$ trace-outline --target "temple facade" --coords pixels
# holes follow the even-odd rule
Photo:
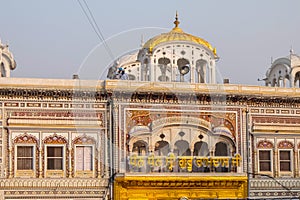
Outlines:
[[[204,199],[287,198],[300,197],[300,90],[297,86],[297,56],[279,59],[273,63],[266,75],[266,86],[253,86],[216,83],[216,64],[219,58],[215,48],[208,42],[203,39],[184,32],[179,26],[179,21],[176,15],[175,27],[168,32],[149,39],[138,51],[117,59],[108,70],[107,80],[51,79],[12,78],[7,75],[16,65],[9,50],[1,50],[2,55],[1,60],[5,74],[0,79],[0,199],[62,199],[171,200]],[[116,75],[121,67],[128,75],[129,80],[118,80]],[[288,80],[293,84],[286,88]]]

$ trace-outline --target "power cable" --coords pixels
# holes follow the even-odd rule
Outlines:
[[[100,35],[107,51],[110,55],[113,60],[115,58],[111,50],[107,44],[105,39],[101,31],[101,30],[98,25],[95,19],[93,14],[90,9],[86,1],[87,0],[83,0],[83,1],[85,4],[94,23],[98,31],[98,32]]]
[[[89,23],[92,27],[97,36],[100,39],[101,43],[102,41],[107,52],[113,61],[115,58],[111,50],[107,44],[99,27],[86,1],[84,0],[83,1],[86,7],[86,9],[84,7],[80,1],[81,0],[77,0],[81,8],[87,19]],[[89,15],[86,10],[87,9],[89,13]]]

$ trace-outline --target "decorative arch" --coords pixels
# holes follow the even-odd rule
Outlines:
[[[130,153],[133,148],[134,144],[135,143],[137,142],[140,141],[147,144],[149,148],[148,140],[147,142],[147,140],[144,134],[142,137],[138,136],[132,136],[128,138],[128,145],[129,151]]]
[[[148,143],[142,140],[137,140],[139,141],[134,142],[132,146],[131,152],[134,153],[138,154],[139,155],[147,155],[149,151],[149,147]]]
[[[210,130],[211,128],[211,123],[205,120],[200,118],[196,118],[183,116],[177,117],[179,116],[176,116],[172,117],[167,117],[158,119],[152,122],[152,131],[159,130],[164,127],[170,126],[183,125],[187,125],[187,122],[189,126],[193,126],[201,128],[206,130]]]
[[[38,140],[35,136],[27,134],[28,133],[24,133],[24,134],[18,136],[14,138],[13,142],[16,143],[21,144],[19,143],[26,144],[38,144]]]
[[[184,78],[185,76],[189,77],[190,69],[191,71],[190,67],[190,63],[189,60],[188,60],[184,58],[179,58],[177,61],[178,70],[180,75],[180,82],[185,82]]]
[[[216,135],[222,135],[222,136],[230,138],[231,140],[235,142],[236,140],[235,134],[234,130],[232,131],[228,128],[225,126],[221,126],[217,127],[214,127],[213,130],[213,134]]]
[[[193,156],[209,156],[209,150],[208,145],[207,143],[202,141],[199,141],[194,144],[194,149]]]
[[[274,146],[272,142],[265,140],[261,141],[259,141],[257,145],[257,148],[273,148],[273,146]]]
[[[166,141],[159,141],[155,143],[155,147],[154,151],[160,156],[160,155],[167,156],[169,154],[170,150],[170,144]]]
[[[221,141],[217,143],[216,143],[215,147],[215,151],[214,155],[217,156],[229,156],[230,152],[228,143],[223,142],[225,141]]]
[[[85,144],[83,145],[88,144],[96,144],[96,142],[94,138],[89,136],[83,135],[84,136],[80,136],[76,137],[73,141],[73,144]]]
[[[195,79],[197,83],[208,83],[209,80],[208,75],[209,73],[208,64],[207,60],[201,59],[200,59],[196,61],[196,71],[195,75],[196,75]]]
[[[219,143],[225,143],[227,145],[228,151],[228,156],[230,156],[230,152],[233,156],[236,152],[236,145],[235,141],[231,138],[227,136],[222,135],[218,135],[217,140],[214,144],[213,148],[215,149],[211,149],[215,152],[216,152],[216,145]]]
[[[285,140],[278,143],[278,148],[285,149],[290,149],[294,148],[293,142],[292,144],[290,141]]]
[[[169,58],[163,57],[158,59],[158,65],[161,72],[161,74],[162,75],[158,76],[158,80],[163,82],[170,81],[170,77],[171,75],[170,70],[171,72],[170,67],[168,70],[168,66],[171,62]]]
[[[47,137],[43,140],[44,145],[45,144],[65,144],[67,143],[67,139],[65,137],[55,134],[52,135]]]
[[[191,156],[191,152],[190,147],[188,142],[184,140],[179,140],[175,142],[174,147],[175,147],[174,151],[175,155],[180,156]]]

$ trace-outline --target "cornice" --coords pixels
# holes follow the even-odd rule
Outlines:
[[[225,105],[230,104],[255,106],[262,106],[272,103],[276,107],[280,106],[282,107],[300,103],[300,88],[283,88],[259,86],[252,86],[228,84],[199,84],[176,82],[154,82],[132,81],[113,80],[97,81],[80,80],[79,82],[75,80],[36,79],[25,79],[3,78],[7,81],[0,80],[0,99],[14,99],[53,100],[88,100],[107,101],[108,98],[113,98],[116,102],[121,101],[140,103],[146,102],[151,103],[184,104],[184,103],[197,104],[209,104],[213,102],[219,105]]]

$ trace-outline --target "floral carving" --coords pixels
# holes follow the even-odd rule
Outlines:
[[[95,144],[96,142],[94,138],[84,135],[82,136],[77,137],[73,140],[73,144]]]
[[[44,144],[66,144],[67,142],[66,138],[62,136],[55,134],[53,135],[48,137],[44,139]]]
[[[37,140],[38,142],[37,138],[31,135],[28,135],[27,133],[23,133],[25,134],[18,136],[14,139],[14,143],[21,143],[32,144],[36,144],[38,143]]]
[[[270,141],[264,140],[265,141],[261,141],[257,144],[257,148],[273,148],[273,145]]]
[[[290,142],[285,140],[280,142],[279,141],[278,148],[286,149],[287,148],[292,148],[295,146]]]

